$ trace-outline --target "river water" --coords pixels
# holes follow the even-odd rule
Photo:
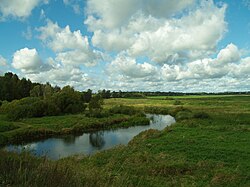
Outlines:
[[[55,160],[69,156],[77,154],[84,154],[88,155],[93,154],[99,151],[105,150],[113,147],[117,145],[125,145],[137,135],[141,132],[149,129],[153,129],[162,130],[166,127],[174,123],[175,123],[175,119],[169,115],[161,115],[147,114],[147,117],[150,118],[150,125],[144,126],[136,126],[127,128],[123,128],[112,130],[106,130],[89,133],[85,133],[79,136],[72,135],[61,138],[50,138],[46,140],[40,141],[35,142],[24,145],[14,146],[11,145],[5,148],[9,151],[13,151],[18,152],[25,149],[31,151],[34,155],[38,156],[42,156],[46,155],[49,158]]]

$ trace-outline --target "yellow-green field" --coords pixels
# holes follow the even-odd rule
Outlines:
[[[104,108],[107,109],[120,104],[132,106],[142,110],[146,107],[151,107],[166,108],[170,111],[181,107],[186,109],[193,114],[201,112],[207,113],[209,117],[203,115],[195,117],[180,118],[177,123],[161,131],[151,130],[141,133],[130,142],[128,146],[121,146],[89,156],[80,155],[57,161],[51,161],[44,159],[34,158],[26,153],[18,155],[0,150],[0,185],[7,186],[68,186],[70,181],[71,186],[250,186],[250,96],[187,96],[183,97],[153,97],[141,99],[106,99]],[[27,119],[17,122],[12,122],[12,125],[29,124],[32,126],[38,123],[43,124],[48,128],[61,123],[52,123],[62,117],[65,121],[72,121],[69,119],[78,119],[75,121],[81,121],[82,115],[68,115],[70,116],[48,118],[32,119]],[[6,123],[3,116],[0,125]]]

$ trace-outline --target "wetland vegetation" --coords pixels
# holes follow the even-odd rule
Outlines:
[[[54,161],[44,158],[36,158],[25,152],[20,155],[4,151],[0,151],[1,177],[2,184],[14,186],[21,184],[24,186],[32,185],[37,186],[41,185],[48,186],[55,184],[58,186],[65,186],[70,182],[71,186],[164,186],[168,185],[201,186],[209,185],[214,186],[249,186],[250,182],[250,126],[250,96],[245,95],[243,96],[189,96],[169,97],[173,99],[167,99],[164,97],[154,97],[139,99],[133,99],[117,98],[104,100],[104,110],[108,110],[115,105],[121,105],[132,106],[140,110],[144,110],[161,111],[165,114],[166,111],[176,111],[180,110],[185,113],[188,113],[187,117],[177,120],[177,123],[161,131],[157,130],[150,130],[141,133],[137,136],[126,146],[119,146],[112,149],[103,151],[90,156],[82,155],[78,155]],[[25,119],[15,122],[5,121],[4,116],[1,114],[1,136],[6,137],[11,137],[11,133],[15,132],[22,126],[37,129],[41,127],[46,129],[55,130],[61,130],[64,128],[71,128],[72,124],[89,121],[86,127],[90,128],[89,124],[102,124],[99,120],[106,121],[128,118],[125,114],[118,114],[108,118],[87,118],[80,114],[61,116]],[[175,100],[181,101],[182,106],[174,105]]]

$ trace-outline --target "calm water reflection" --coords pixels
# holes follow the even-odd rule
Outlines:
[[[120,144],[125,145],[135,136],[141,132],[150,129],[156,129],[161,130],[170,125],[175,123],[175,119],[168,115],[154,115],[148,114],[147,117],[150,118],[150,125],[146,126],[140,126],[132,127],[124,129],[108,130],[95,132],[91,133],[85,133],[80,136],[69,136],[62,138],[52,138],[42,141],[40,141],[21,146],[8,146],[6,149],[10,151],[16,151],[18,152],[23,149],[29,149],[33,153],[38,156],[46,155],[49,159],[57,159],[69,156],[76,154],[92,154],[98,151],[105,150]]]

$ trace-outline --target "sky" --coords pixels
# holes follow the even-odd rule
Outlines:
[[[0,0],[0,76],[9,71],[15,73],[20,77],[25,77],[34,82],[44,83],[49,82],[53,85],[63,86],[69,85],[80,91],[90,89],[95,91],[103,89],[130,91],[162,91],[195,92],[250,91],[250,0],[113,0]]]

